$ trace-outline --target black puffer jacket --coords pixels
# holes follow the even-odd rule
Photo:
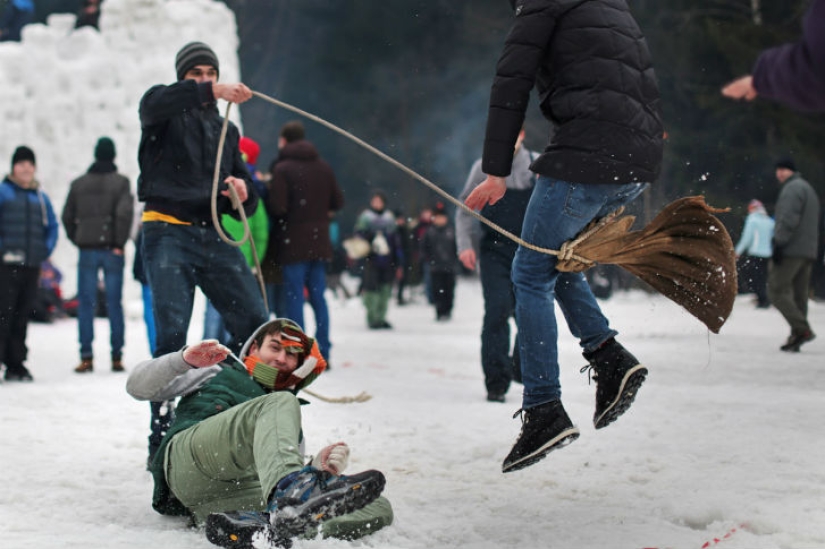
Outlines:
[[[218,112],[210,83],[198,84],[192,80],[184,80],[168,86],[160,85],[152,87],[141,99],[140,114],[142,133],[138,154],[141,173],[138,179],[138,198],[146,203],[146,210],[152,210],[171,215],[183,221],[195,222],[211,220],[211,195],[216,155],[223,121]],[[219,190],[227,189],[224,179],[230,175],[246,180],[249,197],[244,204],[245,214],[251,218],[257,204],[257,194],[238,147],[240,135],[236,125],[229,123],[221,161]],[[232,209],[229,198],[218,195],[218,213],[231,213],[236,219],[239,215]]]
[[[577,183],[607,183],[652,182],[659,175],[662,153],[662,128],[659,93],[646,42],[627,5],[626,0],[516,0],[516,17],[499,60],[491,95],[483,159],[483,172],[503,177],[510,173],[514,143],[522,125],[532,86],[537,87],[544,116],[554,124],[554,132],[544,153],[532,164],[531,169],[540,174]]]

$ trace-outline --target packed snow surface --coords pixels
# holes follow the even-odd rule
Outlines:
[[[359,300],[339,301],[330,295],[334,367],[311,387],[324,396],[345,396],[367,391],[373,398],[362,404],[330,404],[313,399],[302,411],[309,452],[341,439],[348,442],[353,452],[349,472],[377,467],[388,476],[386,492],[396,511],[395,525],[357,542],[312,540],[295,543],[297,549],[328,547],[500,549],[504,547],[698,549],[711,546],[733,549],[806,548],[825,547],[824,467],[825,443],[820,431],[825,409],[825,337],[809,343],[797,355],[778,351],[789,331],[776,309],[756,310],[750,296],[741,296],[720,335],[713,335],[685,311],[660,296],[636,292],[618,294],[602,304],[625,345],[649,367],[649,375],[629,413],[599,432],[592,427],[594,388],[579,370],[585,363],[572,336],[562,328],[560,346],[565,407],[583,433],[577,441],[520,472],[501,474],[501,463],[519,431],[520,386],[513,386],[504,404],[486,402],[479,359],[479,336],[483,303],[477,279],[460,281],[453,320],[437,323],[423,299],[390,310],[393,331],[368,331]],[[76,321],[67,319],[50,324],[32,324],[28,337],[33,384],[0,384],[3,488],[0,493],[3,548],[145,548],[206,549],[212,546],[201,531],[188,528],[185,520],[157,515],[150,507],[152,483],[145,467],[149,405],[132,400],[124,391],[126,375],[108,372],[107,320],[96,320],[96,371],[88,376],[73,373],[78,351]],[[149,356],[139,301],[128,303],[126,368]],[[813,328],[824,335],[825,306],[810,303]],[[198,340],[201,314],[196,312],[189,340]]]

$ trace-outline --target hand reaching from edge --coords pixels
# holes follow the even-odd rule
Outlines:
[[[722,88],[722,94],[729,98],[737,100],[742,99],[750,101],[756,98],[758,94],[753,85],[753,81],[752,76],[748,75],[749,76],[744,76],[731,82]]]

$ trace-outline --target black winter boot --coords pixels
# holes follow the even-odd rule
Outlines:
[[[646,377],[648,370],[630,353],[620,344],[612,338],[593,352],[583,354],[590,364],[584,367],[581,372],[593,369],[592,379],[596,381],[596,407],[594,415],[594,425],[596,429],[604,428],[628,410]]]
[[[502,467],[502,472],[507,473],[521,469],[540,461],[550,452],[565,446],[579,437],[579,431],[572,423],[565,411],[560,400],[558,400],[517,412],[522,414],[523,425],[519,436],[511,451],[504,461]]]

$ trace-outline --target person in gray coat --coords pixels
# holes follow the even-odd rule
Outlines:
[[[72,182],[61,216],[67,235],[73,244],[79,248],[78,275],[78,318],[80,353],[80,363],[74,370],[78,373],[89,373],[93,371],[94,318],[96,307],[99,272],[103,271],[107,314],[110,326],[111,368],[115,373],[124,371],[122,360],[125,330],[122,302],[123,275],[125,266],[124,249],[132,227],[134,201],[128,178],[118,172],[115,164],[116,150],[114,142],[109,137],[100,137],[94,149],[95,161],[86,173]]]
[[[818,196],[810,184],[802,178],[792,159],[783,159],[776,163],[776,177],[782,187],[776,204],[772,259],[769,266],[768,287],[768,297],[791,327],[791,333],[781,350],[788,352],[799,352],[801,345],[816,338],[807,320],[807,306],[812,266],[817,254],[819,206]]]

